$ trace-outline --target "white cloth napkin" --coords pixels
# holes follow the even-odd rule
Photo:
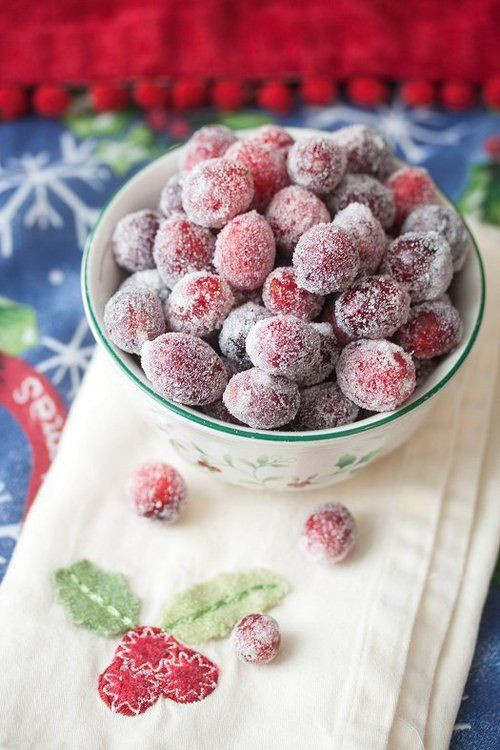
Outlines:
[[[478,232],[487,263],[490,303],[480,338],[464,371],[442,395],[424,425],[407,445],[340,486],[302,495],[268,494],[227,486],[187,466],[129,404],[126,387],[100,352],[96,355],[68,420],[58,456],[29,515],[0,593],[0,747],[7,749],[212,750],[286,749],[345,750],[446,750],[473,652],[480,615],[500,537],[500,522],[496,492],[499,483],[500,411],[498,376],[498,335],[494,307],[500,293],[500,267],[496,258],[498,233],[484,228]],[[174,594],[220,573],[263,567],[282,575],[290,584],[290,592],[272,612],[282,626],[282,653],[270,666],[249,666],[236,661],[228,639],[195,645],[220,667],[219,687],[205,701],[183,706],[163,699],[139,717],[125,717],[111,713],[97,695],[97,676],[111,661],[118,638],[104,638],[71,623],[61,605],[54,601],[51,572],[84,557],[105,569],[121,572],[142,601],[140,623],[155,625]],[[165,460],[177,466],[188,480],[190,507],[177,526],[169,526],[136,517],[124,498],[124,484],[131,468],[151,458]],[[304,518],[316,504],[333,500],[346,504],[356,516],[359,532],[356,550],[345,562],[331,568],[308,562],[298,550],[297,540]]]

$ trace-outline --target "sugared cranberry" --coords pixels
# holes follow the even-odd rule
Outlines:
[[[214,260],[215,267],[223,278],[234,288],[245,290],[253,290],[261,286],[273,267],[276,253],[275,242],[271,228],[263,216],[254,211],[250,211],[235,218],[227,224],[217,236]]]
[[[243,424],[228,411],[221,398],[207,405],[202,408],[203,413],[210,417],[229,424],[240,425]],[[229,377],[232,377],[235,372]]]
[[[387,238],[381,225],[367,206],[360,203],[351,203],[336,214],[333,223],[349,233],[359,253],[361,269],[363,274],[371,275],[377,271],[387,246]]]
[[[279,626],[274,618],[265,614],[251,614],[242,618],[233,629],[231,638],[234,651],[241,661],[253,664],[263,664],[268,663],[276,657],[280,648],[281,636]]]
[[[343,560],[355,545],[356,526],[353,516],[343,504],[327,503],[317,507],[307,519],[302,532],[300,542],[305,553],[314,560],[323,563],[335,563]]]
[[[170,294],[170,289],[166,286],[157,270],[155,268],[142,271],[138,271],[127,277],[120,286],[120,290],[143,287],[157,295],[163,303],[164,303]]]
[[[224,157],[248,169],[253,178],[254,192],[253,206],[260,211],[265,210],[274,194],[289,184],[285,155],[279,149],[254,140],[236,141],[228,150]]]
[[[307,323],[291,315],[280,315],[259,321],[252,327],[248,335],[246,343],[247,352],[253,364],[265,371],[283,376],[298,382],[313,372],[319,363],[320,341],[320,334]]]
[[[332,195],[326,201],[332,217],[351,203],[360,203],[367,206],[385,229],[389,228],[393,224],[395,216],[395,206],[393,196],[390,190],[375,178],[370,175],[362,174],[347,174]]]
[[[310,325],[320,335],[320,343],[319,360],[316,367],[299,381],[301,386],[312,386],[323,382],[333,371],[340,355],[340,348],[331,326],[328,322],[310,323]]]
[[[292,423],[293,428],[297,430],[319,430],[333,428],[354,422],[358,415],[359,407],[347,398],[336,383],[326,382],[304,389],[301,393],[301,401],[298,413]]]
[[[227,315],[234,305],[234,297],[228,284],[216,274],[202,271],[187,274],[176,284],[165,306],[165,312],[168,325],[171,330],[202,336],[206,336],[220,328]]]
[[[266,212],[266,217],[271,227],[275,237],[277,247],[286,257],[291,257],[294,249],[301,236],[314,225],[321,223],[329,223],[330,215],[324,203],[313,193],[297,185],[293,185],[284,188],[274,195]]]
[[[145,209],[124,216],[117,224],[112,237],[112,247],[114,256],[118,265],[131,272],[154,268],[153,253],[153,244],[159,225],[160,217],[159,213],[153,210]]]
[[[435,299],[445,292],[451,282],[453,275],[453,269],[451,251],[448,243],[444,237],[435,232],[410,232],[402,235],[394,240],[388,247],[381,266],[382,273],[390,275],[408,290],[413,303]]]
[[[333,142],[331,138],[321,137],[311,137],[302,139],[294,143],[289,152],[287,162],[289,175],[292,182],[319,195],[325,195],[334,190],[341,180],[345,172],[346,166],[346,158],[343,150]]]
[[[111,340],[115,345],[124,351],[131,353],[139,354],[144,343],[157,337],[165,331],[165,320],[162,305],[158,296],[144,287],[130,288],[118,291],[110,298],[105,307],[104,314],[104,324]]]
[[[293,255],[293,263],[296,273],[296,278],[299,286],[311,292],[323,295],[345,289],[351,285],[359,271],[360,263],[359,254],[351,237],[345,230],[333,224],[320,223],[310,229],[299,239]]]
[[[415,368],[411,357],[399,346],[386,340],[373,340],[363,339],[349,344],[343,349],[336,367],[337,381],[345,396],[362,408],[377,412],[389,411],[395,409],[407,400],[415,389]]]
[[[335,305],[336,298],[332,298],[327,302],[323,308],[321,316],[321,321],[326,324],[330,325],[334,337],[338,345],[341,347],[350,342],[350,338],[346,331],[345,331],[340,327],[336,318]]]
[[[261,429],[274,429],[289,423],[295,416],[299,407],[300,399],[298,386],[286,378],[268,373],[257,368],[253,368],[232,376],[224,392],[223,401],[230,413],[239,420],[250,427]]]
[[[412,308],[407,323],[402,326],[395,337],[396,342],[415,357],[422,359],[428,359],[440,356],[449,352],[459,344],[463,333],[463,325],[457,309],[446,302],[439,301],[421,303]]]
[[[162,396],[175,402],[190,405],[203,405],[208,404],[220,398],[227,384],[227,372],[221,359],[211,347],[200,338],[187,334],[169,332],[144,345],[141,352],[141,362],[144,372],[156,391]]]
[[[467,255],[469,243],[467,230],[459,214],[449,206],[443,206],[436,204],[424,204],[414,209],[406,218],[401,229],[401,233],[436,231],[446,239],[451,249],[454,273],[458,271],[464,266]]]
[[[246,211],[252,201],[254,193],[253,181],[249,170],[224,158],[217,158],[200,163],[189,172],[184,181],[182,199],[183,207],[189,219],[195,223],[205,227],[214,228],[221,228],[231,219],[238,214]]]
[[[172,467],[162,462],[150,462],[140,466],[133,472],[127,487],[129,498],[134,505],[138,514],[145,517],[161,519],[167,523],[172,523],[177,520],[187,503],[187,488],[182,476]]]
[[[215,238],[209,229],[193,224],[183,215],[175,215],[162,222],[156,236],[153,251],[153,256],[158,270],[166,285],[171,288],[186,274],[195,271],[212,271],[215,246]]]
[[[294,142],[293,138],[285,129],[273,124],[260,126],[252,136],[251,135],[249,140],[263,143],[281,150],[287,155],[289,149]]]
[[[356,124],[339,129],[330,135],[333,141],[343,149],[347,159],[347,172],[369,174],[383,180],[389,173],[392,165],[392,154],[389,145],[380,132],[361,124]]]
[[[184,155],[184,169],[189,170],[198,164],[209,159],[222,157],[228,149],[237,139],[233,132],[227,127],[223,125],[208,125],[201,128],[194,133],[186,144]]]
[[[359,338],[381,339],[392,336],[408,318],[410,307],[410,295],[397,281],[387,276],[372,276],[365,278],[341,294],[337,299],[335,305],[335,318],[340,328],[353,340]]]
[[[162,214],[167,218],[175,214],[184,214],[182,202],[182,192],[184,180],[188,172],[184,170],[171,176],[163,188],[160,197],[158,207]]]
[[[436,368],[437,364],[436,360],[432,359],[421,359],[414,357],[413,358],[416,374],[416,388],[420,387],[423,384]]]
[[[386,184],[392,193],[396,209],[395,222],[398,227],[417,206],[424,204],[433,203],[438,199],[434,183],[427,170],[422,167],[413,167],[407,166],[399,169],[390,176]]]
[[[219,338],[219,344],[220,350],[229,360],[237,362],[246,367],[250,367],[252,363],[246,351],[246,339],[251,328],[260,320],[270,317],[270,313],[263,307],[252,302],[248,302],[234,309],[226,318],[222,326]]]
[[[293,315],[304,320],[312,320],[318,316],[323,306],[324,298],[320,295],[309,292],[297,285],[295,270],[291,267],[278,267],[271,272],[264,283],[262,295],[264,304],[270,312],[276,314]]]

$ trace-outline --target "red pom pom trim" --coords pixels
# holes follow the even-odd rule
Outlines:
[[[450,81],[444,83],[441,90],[441,97],[443,105],[452,110],[459,111],[471,108],[476,103],[476,94],[475,87],[471,84],[459,81]]]
[[[237,81],[226,80],[222,80],[215,83],[211,92],[211,98],[214,105],[218,110],[227,111],[235,111],[243,107],[247,99],[247,93],[245,85]]]
[[[38,87],[35,92],[33,98],[33,108],[40,115],[48,117],[57,117],[63,114],[69,105],[70,100],[70,96],[67,90],[57,86],[46,85]]]
[[[330,79],[326,77],[316,76],[312,76],[305,79],[302,84],[300,90],[301,95],[306,103],[319,106],[329,104],[336,98],[338,90],[336,84]]]
[[[102,84],[94,84],[89,91],[92,104],[94,108],[97,112],[112,111],[119,111],[125,109],[128,104],[128,93],[124,87],[116,84]]]
[[[401,86],[400,95],[404,103],[411,107],[422,107],[431,106],[436,100],[436,91],[433,83],[426,81],[408,81]]]
[[[486,105],[495,109],[500,109],[500,75],[490,78],[486,83],[483,89],[483,98]]]
[[[278,80],[267,82],[261,86],[257,93],[257,102],[260,107],[279,113],[285,114],[292,108],[293,102],[293,95],[289,86],[283,82]]]
[[[166,107],[169,102],[169,91],[164,85],[151,81],[143,81],[135,84],[133,88],[132,95],[134,102],[140,107],[144,109],[149,109]]]
[[[173,85],[172,92],[172,102],[173,106],[176,111],[183,111],[189,109],[202,107],[206,102],[207,91],[205,82],[201,79],[181,79]]]
[[[351,80],[347,86],[347,91],[350,98],[358,105],[366,107],[375,107],[387,101],[389,97],[389,89],[387,85],[377,78],[369,77],[359,77]]]
[[[20,117],[28,111],[29,105],[28,96],[22,88],[17,86],[4,86],[0,88],[0,115],[4,120],[8,120]]]

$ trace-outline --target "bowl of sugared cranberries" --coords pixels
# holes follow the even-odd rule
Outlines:
[[[222,125],[210,125],[194,133],[185,145],[170,151],[131,178],[106,206],[89,238],[82,266],[82,291],[88,320],[96,338],[122,378],[123,409],[135,398],[144,415],[160,428],[158,440],[167,440],[205,475],[257,491],[303,491],[343,481],[405,442],[419,426],[435,398],[463,365],[479,332],[486,288],[480,255],[466,224],[423,167],[410,166],[396,159],[383,135],[361,124],[330,133],[275,125],[235,133]]]

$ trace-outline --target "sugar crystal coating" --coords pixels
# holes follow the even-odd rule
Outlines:
[[[371,275],[376,272],[380,264],[387,246],[387,237],[380,223],[372,213],[368,206],[355,202],[348,205],[336,214],[333,223],[349,233],[359,254],[361,270],[364,274]]]
[[[352,549],[355,543],[356,531],[355,519],[345,506],[333,503],[327,503],[317,507],[313,513],[306,520],[300,540],[302,550],[315,561],[323,563],[336,563],[344,559]]]
[[[227,315],[234,305],[234,297],[228,284],[216,274],[203,271],[188,273],[176,284],[165,306],[165,311],[168,327],[172,330],[202,336],[206,336],[220,328]]]
[[[187,503],[187,487],[182,477],[176,469],[164,463],[158,462],[149,462],[141,465],[132,473],[127,486],[127,493],[138,514],[145,517],[159,519],[171,524],[177,520]]]
[[[127,277],[122,283],[119,290],[124,290],[134,288],[143,287],[156,294],[163,303],[167,299],[170,293],[170,289],[165,284],[156,268],[142,271],[138,271]]]
[[[395,341],[408,352],[420,359],[429,359],[446,354],[452,350],[459,344],[463,334],[463,325],[457,309],[446,302],[438,301],[425,302],[415,306],[411,309],[409,318],[406,324],[402,326],[395,336]]]
[[[411,356],[399,346],[386,340],[376,340],[362,339],[349,344],[343,349],[336,367],[337,381],[345,396],[362,408],[377,412],[391,411],[406,401],[415,389],[415,369]]]
[[[437,360],[433,359],[420,359],[416,357],[413,357],[414,364],[416,373],[416,388],[420,387],[427,379],[432,373],[435,369],[437,365]]]
[[[388,179],[386,184],[391,191],[393,196],[396,209],[395,223],[398,227],[418,205],[433,203],[436,201],[437,197],[436,189],[434,183],[427,170],[422,167],[415,167],[405,166],[393,173]]]
[[[156,211],[148,209],[143,209],[127,215],[118,221],[112,236],[112,247],[114,256],[118,265],[131,272],[155,268],[152,254],[154,240],[159,226],[160,214]]]
[[[409,232],[398,237],[389,245],[381,265],[382,273],[390,275],[408,290],[413,303],[436,299],[446,291],[453,277],[453,267],[450,247],[444,237],[436,232]]]
[[[153,340],[165,331],[165,320],[161,301],[157,295],[144,287],[130,288],[117,291],[107,302],[104,312],[104,325],[112,342],[123,351],[138,354],[146,341]]]
[[[460,271],[466,260],[469,244],[468,234],[465,226],[459,214],[449,206],[443,206],[436,204],[426,204],[417,207],[406,217],[401,230],[402,234],[412,231],[421,232],[436,231],[445,238],[450,246],[454,272]]]
[[[389,276],[370,276],[363,279],[341,294],[335,302],[335,318],[342,331],[345,331],[351,340],[359,338],[369,338],[373,339],[390,337],[407,321],[410,309],[410,296],[406,289]]]
[[[294,249],[301,236],[314,225],[321,223],[329,223],[330,215],[326,206],[314,193],[297,185],[292,185],[282,189],[274,195],[266,211],[266,216],[275,237],[277,247],[286,257],[291,257]]]
[[[309,190],[319,195],[327,195],[339,184],[345,172],[346,166],[346,158],[343,150],[333,142],[331,138],[325,137],[308,137],[295,142],[288,152],[287,165],[291,182]]]
[[[340,348],[333,332],[332,326],[326,322],[310,323],[310,326],[319,334],[320,338],[319,359],[314,369],[301,379],[299,384],[303,386],[310,386],[318,384],[324,381],[333,371],[340,355]]]
[[[218,124],[203,126],[193,134],[185,146],[184,159],[184,169],[189,170],[198,164],[209,159],[222,157],[228,149],[237,139],[234,133],[227,127],[223,125]]]
[[[343,149],[347,159],[347,171],[354,173],[361,173],[370,174],[380,179],[384,178],[389,174],[392,163],[392,155],[390,147],[380,132],[361,124],[355,124],[339,129],[331,134],[332,140]]]
[[[248,302],[236,308],[230,312],[223,323],[219,337],[219,343],[220,351],[229,359],[250,368],[252,363],[246,351],[246,339],[251,328],[260,320],[270,317],[271,313],[263,307],[252,302]]]
[[[236,215],[247,210],[252,201],[254,193],[253,181],[249,170],[224,158],[208,160],[199,164],[190,171],[184,180],[182,198],[183,207],[189,219],[197,225],[212,228],[221,228]]]
[[[244,290],[253,290],[261,286],[273,267],[276,253],[275,243],[272,231],[265,218],[254,210],[233,218],[219,233],[216,240],[216,246],[214,258],[214,264],[220,275],[233,287]]]
[[[153,255],[157,268],[166,285],[172,288],[186,274],[195,271],[213,271],[213,258],[215,247],[215,237],[209,229],[197,225],[189,221],[184,215],[174,215],[161,223],[155,239]]]
[[[302,390],[300,407],[295,418],[292,423],[293,428],[299,430],[319,430],[331,428],[355,422],[359,412],[359,407],[348,399],[342,392],[337,383],[331,382],[324,382]]]
[[[210,417],[229,424],[239,425],[243,424],[228,411],[221,398],[201,408],[204,414]]]
[[[205,341],[189,334],[169,332],[144,345],[141,352],[141,365],[147,377],[160,395],[175,402],[188,405],[203,405],[211,403],[221,397],[228,381],[227,372],[221,359]]]
[[[262,296],[264,304],[270,312],[276,314],[293,315],[304,320],[312,320],[318,316],[323,306],[324,298],[320,295],[312,293],[298,286],[294,267],[276,267],[269,275],[264,283]]]
[[[352,203],[360,203],[368,206],[374,216],[386,230],[393,225],[395,215],[395,207],[393,195],[386,186],[370,175],[364,174],[352,174],[348,173],[334,192],[327,198],[327,206],[333,216]]]
[[[274,618],[266,614],[251,614],[242,618],[235,626],[232,632],[231,638],[233,649],[240,660],[246,663],[257,664],[263,664],[268,663],[276,657],[280,648],[281,637],[279,625]]]
[[[250,330],[246,342],[247,353],[254,365],[267,372],[281,375],[297,382],[314,372],[319,363],[320,353],[320,335],[308,323],[290,315],[278,315],[273,317],[258,321]]]
[[[350,235],[343,229],[331,223],[322,223],[314,226],[310,229],[299,239],[293,255],[293,264],[299,286],[311,292],[324,295],[333,292],[342,291],[351,285],[358,273],[360,266],[359,254]]]
[[[294,138],[284,129],[274,124],[260,126],[255,133],[248,139],[252,141],[257,141],[282,150],[286,155],[289,149],[294,142]]]
[[[284,377],[267,373],[255,367],[237,374],[231,378],[223,394],[223,402],[231,414],[244,424],[257,429],[274,429],[287,424],[294,418],[299,407],[300,399],[298,386]]]
[[[184,180],[188,172],[183,170],[171,176],[165,185],[161,192],[158,207],[164,217],[168,218],[174,214],[184,214],[182,202],[182,192]]]
[[[225,157],[248,169],[253,178],[254,190],[253,206],[260,211],[264,211],[268,205],[273,195],[287,185],[289,181],[286,165],[286,158],[282,151],[276,148],[254,140],[239,141],[233,144],[228,150]]]
[[[334,337],[337,343],[341,347],[350,342],[351,338],[346,331],[341,328],[337,319],[336,318],[335,303],[337,298],[333,297],[324,305],[321,315],[321,322],[330,325]]]

